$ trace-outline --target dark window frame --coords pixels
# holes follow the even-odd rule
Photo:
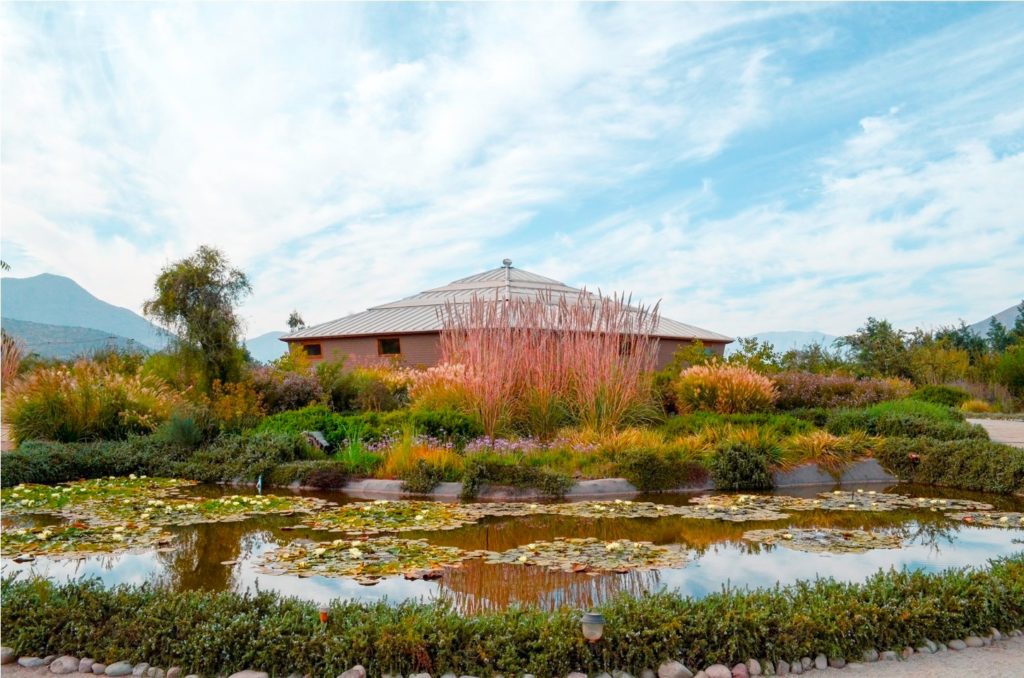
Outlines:
[[[391,336],[387,337],[377,337],[377,352],[379,356],[398,356],[402,355],[401,344],[401,338],[398,336]],[[383,344],[389,341],[393,341],[397,343],[397,352],[385,352]]]
[[[303,344],[302,346],[303,350],[308,357],[317,358],[322,357],[322,344],[318,343],[311,343],[309,344]]]

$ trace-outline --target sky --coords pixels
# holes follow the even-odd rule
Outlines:
[[[771,329],[850,333],[870,314],[907,328],[977,321],[1020,301],[1024,291],[1024,5],[1000,4],[229,4],[7,3],[1,4],[2,78],[0,250],[18,278],[43,272],[67,275],[104,300],[139,311],[161,267],[207,243],[219,247],[252,279],[253,293],[243,307],[248,336],[283,328],[292,308],[313,325],[501,265],[501,261],[590,290],[627,292],[670,317],[737,337]]]

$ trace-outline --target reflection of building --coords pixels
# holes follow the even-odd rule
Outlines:
[[[574,302],[583,292],[552,279],[512,267],[507,258],[502,267],[467,277],[401,300],[373,307],[365,311],[297,331],[281,338],[290,345],[301,345],[313,360],[351,358],[355,364],[392,357],[408,365],[430,366],[438,362],[440,355],[439,339],[445,304],[467,303],[475,297],[482,300],[527,298],[534,299],[541,295],[555,303],[563,300]],[[726,344],[732,341],[730,337],[660,316],[655,333],[658,339],[658,368],[667,365],[676,350],[699,340],[712,352],[722,355]]]

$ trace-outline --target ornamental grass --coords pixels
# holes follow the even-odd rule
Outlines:
[[[726,414],[759,412],[771,410],[777,396],[776,389],[770,379],[745,366],[736,366],[719,363],[693,366],[683,371],[675,384],[678,405],[683,412],[710,411]]]

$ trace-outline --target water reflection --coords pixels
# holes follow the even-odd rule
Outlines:
[[[754,587],[788,583],[821,576],[859,582],[876,570],[903,567],[931,571],[952,567],[982,564],[988,559],[1021,551],[1022,530],[987,528],[957,523],[937,512],[904,510],[888,512],[823,511],[795,512],[785,521],[735,523],[674,517],[642,519],[582,519],[563,516],[531,516],[516,518],[491,518],[452,531],[408,533],[402,536],[468,549],[504,551],[527,543],[565,537],[592,537],[603,540],[642,540],[662,544],[684,544],[693,551],[693,562],[683,567],[623,574],[573,574],[536,567],[485,564],[480,560],[468,561],[436,581],[409,581],[394,576],[368,588],[351,579],[263,574],[253,561],[265,552],[296,539],[333,539],[339,535],[309,530],[281,530],[298,522],[297,517],[269,516],[240,521],[172,528],[176,538],[173,550],[92,556],[76,560],[39,559],[29,564],[3,559],[3,575],[19,572],[34,573],[57,580],[97,577],[106,584],[159,582],[178,590],[271,590],[319,602],[337,598],[378,599],[443,598],[465,612],[524,604],[551,608],[566,605],[584,609],[621,592],[637,593],[667,589],[700,596],[727,586]],[[885,530],[902,536],[904,547],[847,554],[808,553],[742,541],[747,530],[787,527]],[[898,492],[915,496],[974,499],[996,504],[1000,510],[1021,510],[1021,499],[900,486]],[[54,522],[52,518],[3,517],[4,528]],[[687,503],[690,496],[667,495],[648,498],[663,503]],[[349,499],[336,493],[316,493],[323,498],[343,502]],[[221,488],[201,488],[202,493],[221,493]],[[813,496],[823,488],[806,489],[805,496]]]

